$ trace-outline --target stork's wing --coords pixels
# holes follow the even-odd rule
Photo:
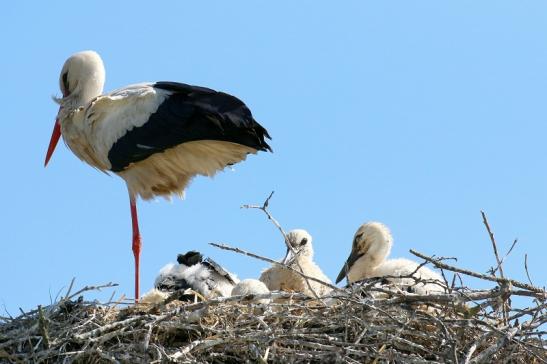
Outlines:
[[[234,285],[236,284],[236,280],[234,276],[223,268],[218,264],[211,259],[207,257],[203,263],[203,264],[210,268],[223,277],[225,277],[230,283]]]
[[[152,155],[186,142],[204,140],[225,141],[243,145],[259,151],[272,150],[265,140],[270,138],[268,133],[253,117],[246,105],[236,97],[209,89],[175,82],[159,82],[145,86],[153,91],[155,98],[135,96],[133,91],[127,94],[135,100],[130,104],[124,104],[126,112],[118,117],[122,123],[129,126],[123,135],[114,140],[108,151],[108,158],[113,172],[120,172],[131,164],[145,159]],[[120,103],[124,103],[125,90],[120,90],[110,95]],[[134,123],[126,119],[132,117],[139,120]],[[119,122],[113,119],[108,124]]]

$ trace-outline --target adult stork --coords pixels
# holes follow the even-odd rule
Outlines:
[[[95,51],[82,51],[66,59],[60,75],[60,86],[63,97],[55,100],[60,106],[45,159],[47,165],[61,136],[75,155],[93,167],[105,172],[113,172],[125,180],[128,189],[132,222],[132,247],[135,263],[135,300],[139,298],[139,272],[141,245],[136,206],[136,200],[139,196],[146,201],[160,195],[167,198],[174,194],[182,196],[185,188],[194,175],[213,176],[216,172],[245,159],[248,154],[272,150],[264,138],[271,139],[266,130],[253,117],[246,105],[234,96],[207,88],[172,82],[143,83],[130,86],[102,95],[105,78],[105,71],[102,59]]]

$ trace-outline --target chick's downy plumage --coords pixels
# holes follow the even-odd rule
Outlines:
[[[318,282],[311,280],[307,280],[295,272],[279,266],[275,265],[263,271],[259,280],[265,283],[270,290],[276,290],[301,292],[311,297],[317,296],[323,296],[330,292],[331,288]],[[291,268],[298,270],[302,267],[302,273],[310,277],[313,277],[327,283],[331,283],[330,279],[325,275],[317,264],[313,260],[314,251],[312,245],[312,237],[307,231],[300,229],[290,231],[287,235],[287,239],[295,253],[288,251],[287,257],[284,259]]]

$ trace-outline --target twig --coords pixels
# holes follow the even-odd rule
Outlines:
[[[258,209],[264,212],[270,221],[275,225],[282,235],[286,246],[289,251],[293,254],[295,263],[300,271],[299,273],[303,273],[304,271],[298,260],[294,249],[290,243],[285,232],[277,220],[272,216],[268,210],[269,202],[273,195],[275,191],[272,191],[265,201],[262,206],[256,205],[249,205],[249,204],[241,206],[241,208],[254,209]],[[320,298],[313,288],[309,282],[309,278],[302,274],[308,288],[316,298]]]
[[[341,290],[336,286],[331,284],[323,281],[314,277],[309,276],[287,265],[265,257],[252,253],[243,250],[239,248],[232,247],[225,244],[213,243],[208,244],[221,249],[231,251],[251,257],[257,259],[268,262],[275,265],[279,266],[296,273],[303,277],[304,279],[308,279],[333,289],[334,290]]]
[[[469,364],[471,361],[473,355],[477,349],[479,347],[486,341],[496,334],[492,331],[490,331],[478,339],[474,342],[472,344],[469,348],[465,354],[464,359],[463,357],[464,364]]]
[[[440,268],[478,278],[502,284],[511,284],[511,285],[545,295],[547,294],[545,290],[528,284],[522,283],[512,279],[508,279],[489,276],[484,274],[478,273],[465,269],[458,268],[441,262],[433,258],[420,253],[412,249],[409,250],[413,255],[417,256],[434,264],[438,268]]]
[[[516,244],[518,241],[518,239],[515,239],[512,244],[508,251],[505,255],[501,260],[501,261],[495,269],[493,269],[493,273],[495,276],[496,271],[500,268],[501,264],[503,264],[505,260],[510,254],[514,248]]]
[[[90,331],[83,334],[77,334],[73,336],[75,340],[80,341],[84,341],[91,338],[102,335],[104,333],[140,320],[142,320],[142,316],[137,316],[121,321],[113,322],[113,323],[99,327],[96,329]]]
[[[515,335],[518,331],[518,328],[511,328],[504,336],[497,340],[497,342],[486,349],[480,353],[478,356],[469,362],[473,364],[476,363],[481,363],[492,362],[492,358],[491,358],[494,354],[498,353],[500,349],[506,345]]]
[[[499,290],[490,290],[473,292],[464,294],[456,292],[450,293],[421,294],[407,293],[404,291],[396,292],[372,288],[371,290],[376,290],[381,292],[394,294],[398,296],[384,301],[380,301],[377,303],[384,305],[391,305],[401,303],[421,302],[434,303],[459,303],[469,301],[482,300],[489,299],[501,296],[503,292]]]
[[[210,339],[206,340],[198,340],[194,341],[177,352],[169,356],[172,360],[176,360],[191,352],[191,351],[195,349],[204,350],[223,343],[226,339]]]
[[[65,300],[69,298],[70,293],[73,287],[73,285],[75,281],[75,277],[73,277],[70,283],[68,289],[67,287],[67,292],[64,298]]]
[[[268,218],[276,227],[279,230],[283,237],[286,245],[289,250],[294,253],[294,249],[293,248],[288,241],[287,236],[284,230],[276,219],[272,216],[268,210],[269,202],[273,195],[275,191],[272,191],[262,205],[257,205],[245,204],[241,206],[241,208],[250,209],[258,209],[264,212]]]
[[[81,289],[68,297],[69,301],[70,300],[84,292],[96,290],[99,291],[104,288],[108,288],[117,287],[118,285],[119,284],[115,283],[110,282],[102,285],[92,286],[86,286]]]
[[[497,249],[497,245],[494,236],[493,232],[492,232],[485,213],[481,210],[481,214],[483,219],[483,222],[486,228],[490,238],[493,248],[494,254],[496,259],[497,265],[499,268],[501,278],[504,278],[502,263],[500,260]],[[494,277],[495,275],[495,270],[493,273]]]
[[[492,274],[495,278],[496,272],[499,268],[500,275],[502,279],[504,279],[503,266],[503,260],[500,260],[498,253],[497,246],[494,236],[489,224],[485,213],[481,210],[482,219],[483,217],[483,222],[486,228],[490,238],[492,245],[497,264],[496,268],[492,270]],[[501,300],[502,315],[505,326],[508,322],[508,314],[507,310],[508,302],[507,304],[508,297],[502,296]],[[516,243],[516,239],[513,245]]]
[[[529,255],[525,254],[524,264],[525,266],[525,270],[527,277],[527,278],[531,285],[533,285],[533,283],[530,276],[528,268],[527,260],[527,256]]]
[[[40,333],[43,339],[44,345],[46,349],[49,349],[50,345],[50,340],[48,330],[48,326],[46,318],[45,318],[43,310],[41,305],[38,306],[39,320],[39,325]]]

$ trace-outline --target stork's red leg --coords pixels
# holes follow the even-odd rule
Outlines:
[[[130,204],[132,223],[132,250],[134,255],[135,263],[135,302],[138,302],[140,295],[140,261],[141,243],[141,239],[138,225],[138,221],[136,205],[136,198],[130,191],[129,195],[130,199]]]

